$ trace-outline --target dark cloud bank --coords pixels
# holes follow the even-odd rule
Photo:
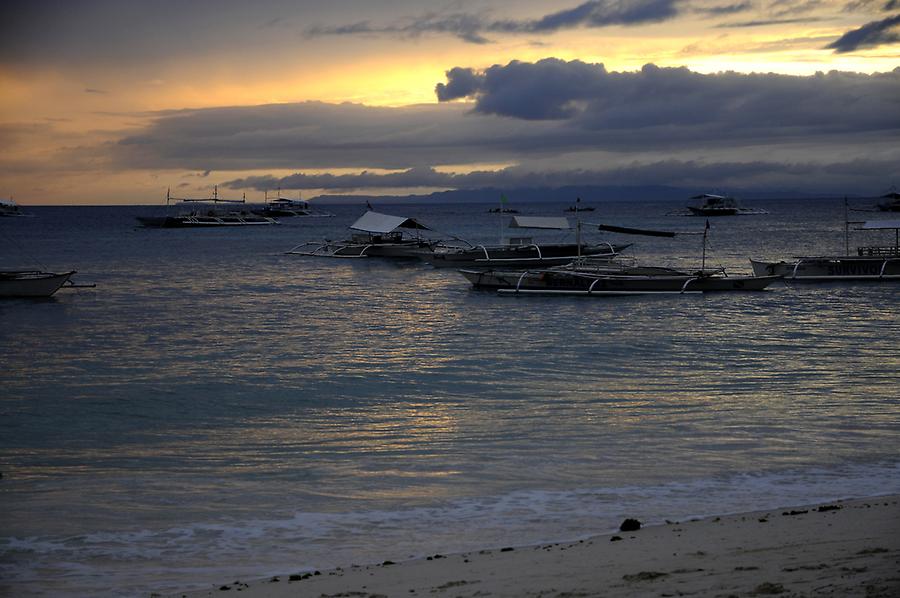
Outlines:
[[[308,103],[182,111],[161,114],[145,129],[123,139],[109,152],[120,167],[190,169],[198,171],[355,168],[366,173],[340,176],[299,173],[286,178],[260,177],[231,182],[233,186],[262,189],[271,187],[344,189],[386,187],[470,187],[500,185],[544,185],[595,183],[668,184],[692,180],[716,186],[726,179],[769,185],[813,186],[825,184],[887,186],[896,175],[900,149],[900,70],[872,75],[835,72],[804,77],[769,74],[699,74],[684,68],[659,68],[650,64],[637,72],[608,72],[602,65],[548,59],[533,63],[513,62],[481,71],[458,67],[447,72],[447,81],[435,88],[440,104],[380,109],[353,104]],[[433,165],[496,162],[528,162],[540,158],[542,167],[456,175],[434,171]],[[571,168],[569,158],[587,152],[613,153],[631,166]],[[370,169],[397,169],[399,173],[377,174]]]

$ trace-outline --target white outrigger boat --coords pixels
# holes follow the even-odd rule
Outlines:
[[[237,226],[257,226],[278,224],[277,220],[271,217],[257,215],[245,209],[235,209],[223,210],[219,204],[232,205],[242,205],[246,203],[246,199],[234,200],[219,199],[216,185],[213,197],[196,199],[190,198],[173,198],[167,189],[166,205],[170,206],[174,202],[179,205],[190,207],[185,212],[174,215],[158,216],[141,216],[135,217],[143,226],[149,228],[185,228]]]
[[[279,191],[277,198],[270,201],[266,191],[265,205],[262,209],[253,210],[253,213],[261,216],[273,218],[296,217],[305,217],[309,218],[326,217],[334,217],[333,213],[311,207],[309,203],[299,198],[297,200],[281,197]]]
[[[33,298],[50,297],[67,283],[71,285],[70,278],[75,272],[56,273],[33,270],[15,270],[13,271],[0,271],[0,298]]]
[[[384,257],[393,258],[419,258],[423,254],[430,253],[439,242],[418,236],[413,237],[406,235],[405,230],[428,231],[433,230],[412,218],[384,214],[368,210],[348,228],[354,231],[350,239],[337,241],[307,242],[296,246],[285,253],[299,255],[321,257],[349,258]]]
[[[744,207],[735,197],[708,193],[704,193],[690,198],[703,200],[703,203],[698,206],[688,206],[688,209],[692,215],[701,216],[720,216],[743,215],[764,215],[769,213],[766,210]]]
[[[900,220],[878,220],[861,222],[847,222],[845,229],[845,255],[819,256],[801,256],[789,261],[782,260],[777,262],[754,260],[750,259],[754,272],[758,275],[780,275],[786,280],[811,282],[852,280],[900,280]],[[857,255],[850,255],[849,248],[849,224],[861,224],[860,230],[870,231],[877,230],[895,230],[895,241],[893,246],[862,246],[857,248]]]
[[[509,236],[500,245],[479,245],[471,247],[437,247],[429,254],[425,254],[421,257],[435,267],[472,268],[547,267],[567,264],[581,257],[591,256],[613,258],[630,245],[614,245],[610,243],[588,244],[582,243],[580,238],[581,222],[576,223],[576,242],[564,243],[551,243],[535,242],[531,236]],[[572,227],[566,217],[540,217],[512,216],[507,229],[539,229],[557,231],[570,231]]]
[[[729,276],[723,268],[706,269],[706,245],[708,224],[703,233],[703,256],[700,269],[691,272],[667,267],[624,264],[619,261],[599,260],[590,257],[577,260],[566,266],[521,270],[459,270],[476,288],[493,289],[499,293],[557,295],[602,296],[655,294],[679,294],[734,291],[762,291],[781,276],[776,275],[758,276]],[[672,237],[682,234],[702,234],[693,232],[681,233],[647,230],[605,225],[599,225],[600,230],[637,235]]]
[[[0,198],[0,217],[29,217],[33,215],[21,211],[20,207],[12,198],[8,199],[4,199]]]

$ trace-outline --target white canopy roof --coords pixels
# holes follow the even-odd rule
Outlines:
[[[863,223],[862,228],[866,230],[885,229],[900,229],[900,220],[878,220],[874,221],[867,221]]]
[[[18,207],[18,204],[11,199],[7,200],[7,199],[0,198],[0,205],[3,205],[9,207]]]
[[[390,215],[379,213],[372,211],[368,211],[349,227],[354,230],[358,230],[371,233],[388,233],[400,228],[405,228],[429,230],[430,229],[411,218]]]
[[[543,229],[566,230],[571,228],[568,219],[564,217],[539,217],[513,216],[508,228],[526,228]]]

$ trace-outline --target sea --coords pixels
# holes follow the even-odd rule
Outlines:
[[[190,230],[139,228],[135,216],[163,214],[161,206],[29,207],[32,217],[0,219],[0,265],[77,272],[74,281],[94,288],[64,289],[48,300],[0,300],[0,594],[11,596],[151,596],[258,578],[484,549],[574,540],[614,531],[627,516],[648,525],[699,517],[900,493],[900,283],[775,284],[764,292],[616,297],[505,296],[473,289],[460,274],[416,261],[311,258],[286,253],[301,242],[345,238],[364,205],[334,205],[334,218],[292,218],[277,226]],[[845,253],[845,206],[842,199],[745,201],[768,215],[710,218],[705,264],[748,273],[750,259]],[[599,233],[596,223],[703,233],[706,219],[673,215],[685,202],[605,201],[578,215],[585,239],[634,244],[625,252],[639,262],[699,268],[703,257],[703,234],[654,239]],[[509,215],[488,214],[489,204],[385,204],[377,211],[420,219],[439,237],[495,244]],[[849,246],[894,243],[893,232],[857,232],[851,224]],[[523,215],[566,216],[566,202],[517,205]],[[850,211],[851,220],[883,218],[883,214]]]

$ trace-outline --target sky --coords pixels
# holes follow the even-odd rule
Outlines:
[[[669,185],[698,191],[725,190],[874,195],[900,184],[900,0],[330,0],[189,0],[6,0],[0,10],[0,196],[25,204],[164,204],[167,188],[178,197],[209,197],[217,185],[219,196],[261,201],[267,194],[309,198],[324,194],[412,194],[446,189],[548,187],[571,185]]]

